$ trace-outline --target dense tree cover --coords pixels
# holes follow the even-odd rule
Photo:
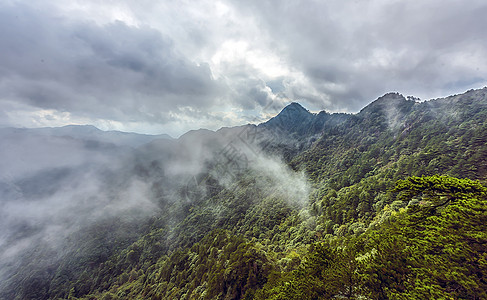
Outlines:
[[[335,297],[347,298],[386,299],[482,299],[487,297],[487,266],[486,262],[487,252],[487,234],[484,229],[487,219],[487,189],[477,182],[445,176],[431,176],[429,177],[413,177],[398,182],[395,191],[399,192],[398,201],[416,201],[416,203],[399,212],[395,212],[387,221],[371,228],[361,236],[343,241],[340,245],[335,247],[321,243],[313,244],[299,267],[290,273],[282,273],[278,279],[267,283],[264,289],[258,292],[259,299],[329,299]]]
[[[7,299],[326,299],[335,298],[360,299],[487,299],[487,203],[485,183],[487,178],[487,97],[484,89],[456,97],[421,103],[408,100],[397,94],[385,95],[355,115],[323,116],[315,119],[300,110],[306,117],[306,127],[287,115],[285,120],[292,120],[265,151],[270,154],[282,154],[293,170],[304,170],[309,177],[312,190],[309,199],[294,202],[272,187],[276,182],[252,170],[243,173],[230,185],[221,184],[208,173],[205,182],[199,186],[194,201],[164,202],[162,213],[138,225],[115,222],[94,225],[92,231],[71,237],[76,252],[67,252],[60,263],[42,263],[43,267],[34,267],[36,260],[25,266],[12,281]],[[281,139],[294,130],[292,142]],[[118,230],[134,233],[125,237]],[[278,120],[267,126],[270,131]]]
[[[313,242],[307,241],[281,249],[270,242],[262,243],[257,237],[246,238],[229,230],[215,229],[191,246],[181,248],[159,258],[156,263],[143,265],[145,260],[134,251],[138,243],[114,261],[124,267],[118,275],[112,274],[105,286],[95,285],[91,287],[91,294],[79,299],[328,299],[332,298],[363,299],[484,299],[487,295],[487,247],[487,234],[484,229],[487,221],[487,189],[476,181],[436,175],[421,177],[413,177],[397,182],[396,187],[392,192],[396,201],[408,203],[407,207],[393,212],[385,221],[369,227],[363,234],[335,239],[316,238]],[[80,287],[91,279],[85,276],[71,290],[71,299],[75,299]],[[116,266],[109,263],[110,267],[105,266],[100,272],[109,272]],[[284,224],[290,230],[291,226]]]
[[[174,251],[171,255],[162,257],[159,261],[143,271],[133,265],[131,271],[122,273],[108,292],[92,297],[99,298],[110,298],[151,299],[213,299],[217,298],[238,299],[243,297],[255,288],[263,285],[272,265],[260,246],[248,241],[241,236],[235,236],[224,230],[214,230],[199,242],[190,247]]]
[[[472,178],[486,181],[487,175],[485,160],[487,156],[487,103],[484,89],[456,97],[421,103],[414,103],[392,93],[386,100],[381,98],[350,118],[344,126],[333,127],[326,131],[313,146],[295,157],[290,164],[296,169],[305,169],[315,181],[319,182],[316,193],[312,196],[314,204],[313,211],[324,218],[322,222],[326,233],[337,235],[362,232],[365,226],[373,219],[380,222],[382,214],[389,215],[389,209],[397,210],[403,204],[394,200],[390,192],[396,181],[411,176],[442,174],[463,178]],[[394,102],[389,105],[390,97]]]

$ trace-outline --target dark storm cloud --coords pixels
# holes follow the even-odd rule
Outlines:
[[[281,106],[295,100],[313,110],[356,112],[381,95],[393,91],[426,99],[458,93],[487,84],[487,39],[483,29],[487,27],[487,3],[483,1],[430,0],[426,1],[275,1],[200,0],[196,1],[123,1],[111,2],[92,0],[63,2],[55,0],[31,1],[18,0],[0,4],[0,112],[3,119],[0,124],[20,126],[62,125],[73,122],[94,124],[98,121],[110,129],[166,132],[177,136],[190,129],[204,127],[213,129],[244,123],[249,114],[260,114],[270,100]]]
[[[0,100],[10,100],[43,109],[55,109],[94,118],[105,118],[120,121],[164,121],[168,116],[167,112],[186,106],[199,107],[211,106],[218,93],[219,85],[212,78],[210,68],[205,64],[198,65],[178,53],[174,48],[173,41],[152,28],[130,26],[120,21],[99,25],[93,22],[78,21],[20,4],[10,5],[0,5],[0,47],[2,51],[0,58],[0,93],[4,96]]]
[[[319,93],[332,101],[326,104],[329,108],[356,111],[380,94],[393,90],[406,93],[416,93],[420,96],[447,95],[485,84],[487,80],[486,70],[487,40],[485,36],[487,5],[484,1],[425,1],[418,2],[404,1],[356,1],[352,2],[334,1],[264,1],[239,3],[234,1],[245,13],[254,15],[262,28],[285,47],[283,53],[290,65],[303,72],[312,87]],[[322,101],[323,97],[310,98],[312,102]],[[464,82],[464,86],[455,83]]]

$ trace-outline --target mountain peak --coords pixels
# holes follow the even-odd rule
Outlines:
[[[310,112],[297,102],[293,102],[284,107],[280,114],[286,111],[297,111],[302,113],[311,114]]]
[[[389,92],[380,97],[371,103],[372,104],[383,104],[387,102],[390,103],[400,102],[404,102],[407,101],[405,97],[401,94],[397,92]]]
[[[311,122],[315,115],[310,112],[298,103],[296,102],[292,102],[283,109],[279,114],[263,124],[264,126],[269,127],[274,127],[283,129],[288,131],[296,127],[300,127],[304,124]]]
[[[306,120],[310,118],[310,117],[314,115],[311,113],[297,102],[292,102],[281,110],[281,112],[275,117],[271,119],[281,119],[297,121],[302,120]]]
[[[415,102],[411,100],[407,100],[402,94],[395,92],[391,92],[383,95],[372,102],[362,109],[359,113],[359,115],[365,115],[376,112],[389,110],[394,109],[402,109],[405,107],[410,108]]]

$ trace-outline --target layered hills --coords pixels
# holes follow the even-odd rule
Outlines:
[[[164,136],[130,137],[93,130],[94,134],[77,128],[38,130],[2,129],[0,137],[10,145],[0,150],[2,170],[0,184],[3,234],[0,241],[1,288],[0,299],[433,299],[480,299],[486,297],[487,191],[483,186],[487,180],[487,87],[444,98],[421,102],[394,92],[382,96],[355,114],[312,113],[293,102],[265,123],[221,129],[217,131],[195,130],[175,139]]]

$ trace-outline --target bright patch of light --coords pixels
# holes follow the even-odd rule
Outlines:
[[[211,58],[211,62],[215,71],[218,75],[222,75],[226,66],[230,65],[239,66],[243,66],[247,65],[258,71],[265,76],[271,78],[275,78],[281,76],[289,75],[289,70],[282,60],[272,52],[261,49],[252,48],[249,42],[245,40],[226,40]]]

